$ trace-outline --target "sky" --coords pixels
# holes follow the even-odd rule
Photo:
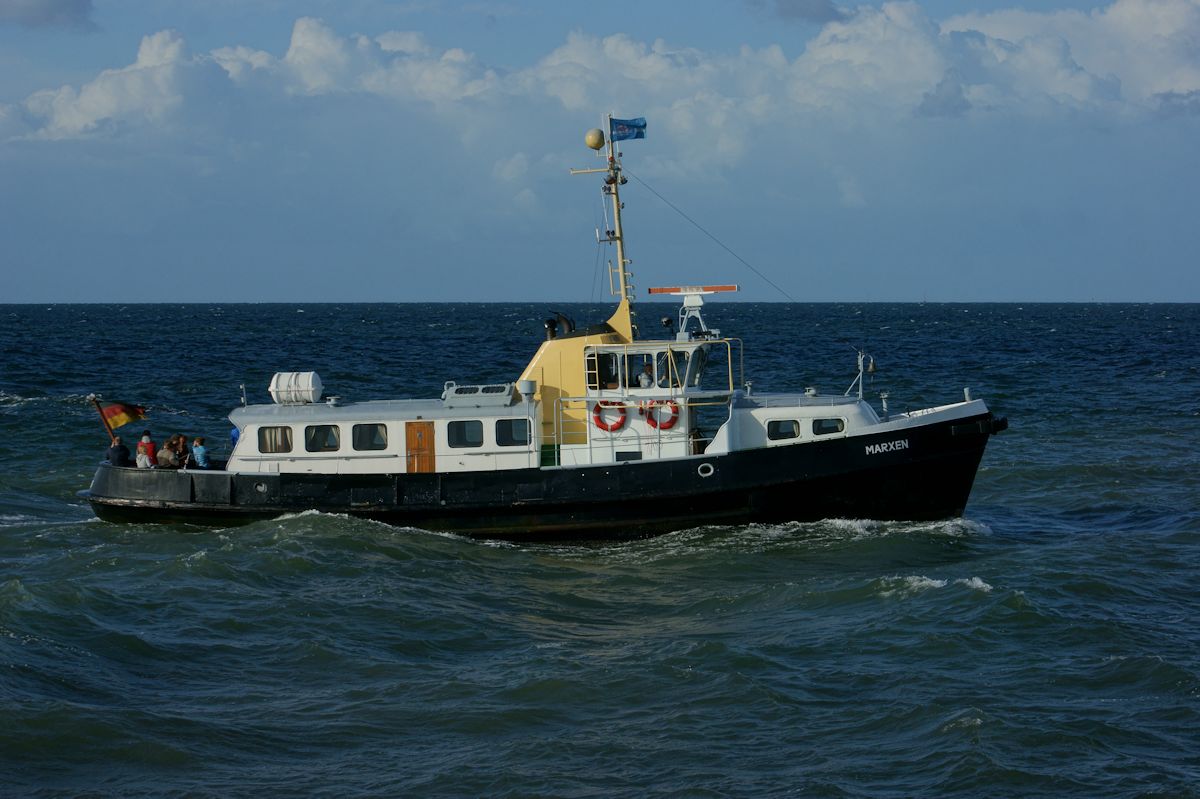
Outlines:
[[[625,234],[639,298],[653,285],[738,282],[744,301],[1200,302],[1200,0],[935,0],[845,3],[828,0],[607,0],[603,3],[443,0],[0,0],[0,302],[307,302],[608,301],[604,263],[616,254],[595,240],[605,221],[598,176],[571,176],[568,170],[599,165],[582,138],[608,114],[648,119],[647,139],[623,142]]]

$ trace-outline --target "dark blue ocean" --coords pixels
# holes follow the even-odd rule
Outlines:
[[[707,526],[622,544],[512,546],[310,512],[232,529],[101,524],[78,498],[103,454],[107,439],[86,394],[147,405],[154,435],[206,435],[222,456],[240,384],[260,403],[273,371],[316,369],[330,393],[348,399],[438,395],[443,383],[513,380],[542,338],[542,320],[559,309],[582,323],[603,320],[608,307],[540,304],[364,305],[0,306],[0,796],[207,797],[277,796],[588,797],[1091,797],[1200,797],[1200,305],[800,304],[711,303],[708,321],[746,342],[745,371],[755,390],[844,390],[854,377],[856,346],[876,356],[867,396],[888,390],[893,411],[958,400],[966,386],[1012,424],[990,442],[964,519],[920,524],[840,519],[775,526]],[[652,330],[672,306],[641,306],[643,327]]]

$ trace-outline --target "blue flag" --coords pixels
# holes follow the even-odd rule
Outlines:
[[[627,120],[611,118],[610,141],[618,141],[630,139],[642,139],[646,137],[646,131],[647,123],[644,117]]]

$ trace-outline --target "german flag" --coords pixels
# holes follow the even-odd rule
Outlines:
[[[146,418],[146,411],[144,407],[125,403],[96,401],[96,404],[107,426],[111,429],[116,429],[138,420]]]

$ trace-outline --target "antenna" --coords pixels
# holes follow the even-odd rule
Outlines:
[[[688,320],[695,319],[699,326],[699,338],[720,338],[720,331],[715,329],[710,330],[703,319],[701,312],[704,296],[724,292],[735,292],[739,290],[739,286],[735,284],[722,284],[720,285],[654,287],[648,288],[648,294],[654,295],[663,294],[682,297],[683,301],[679,313],[678,331],[676,335],[678,341],[688,341],[691,335],[688,331]]]

